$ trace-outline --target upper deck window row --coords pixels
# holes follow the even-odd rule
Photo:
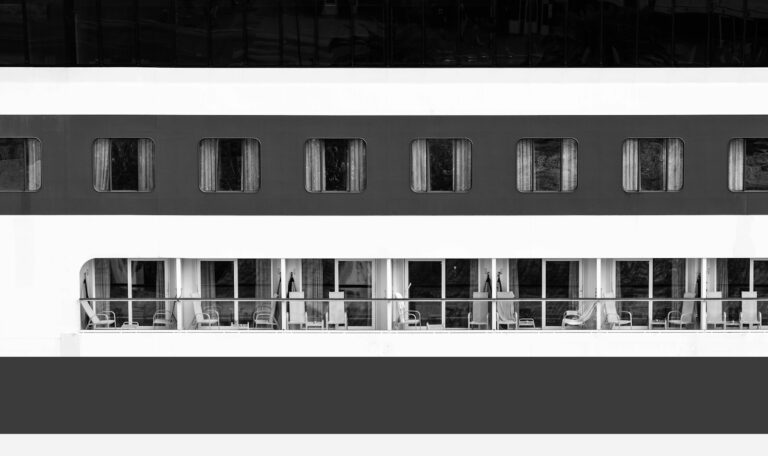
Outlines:
[[[362,193],[367,187],[367,144],[363,138],[309,138],[304,143],[305,189],[311,193]],[[467,138],[417,138],[410,142],[410,186],[414,193],[466,193],[472,188],[472,141]],[[256,138],[204,138],[199,143],[199,189],[206,193],[256,193],[261,185],[261,144]],[[578,141],[574,138],[522,138],[515,147],[517,188],[522,193],[566,193],[576,191],[578,179]],[[99,192],[151,192],[155,185],[155,144],[150,138],[97,138],[92,145],[93,188]],[[624,192],[676,192],[682,190],[684,171],[684,141],[679,138],[627,138],[622,145],[622,184]],[[34,192],[40,190],[42,182],[42,143],[37,138],[0,138],[0,192]],[[734,138],[728,142],[728,188],[733,192],[768,191],[768,138]]]
[[[762,1],[662,0],[602,0],[580,1],[556,0],[197,0],[3,0],[0,6],[0,65],[75,66],[264,67],[340,66],[347,67],[427,66],[432,67],[468,66],[503,67],[662,67],[685,66],[764,66],[768,65],[768,4]]]

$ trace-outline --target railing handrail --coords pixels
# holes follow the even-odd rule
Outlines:
[[[516,302],[579,302],[604,301],[615,302],[686,302],[709,301],[768,301],[768,297],[758,298],[635,298],[582,297],[578,298],[489,298],[374,298],[252,298],[213,298],[191,297],[165,297],[163,298],[79,298],[78,301],[83,302],[97,301],[102,302],[152,302],[161,301],[192,302],[196,301],[219,302],[266,302],[270,303],[278,301],[303,302],[419,302],[427,303],[454,302],[470,303],[495,301]]]

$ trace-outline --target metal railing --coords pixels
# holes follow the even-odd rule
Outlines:
[[[382,331],[445,330],[634,330],[638,329],[653,330],[762,329],[764,316],[768,320],[768,300],[757,298],[420,298],[346,298],[342,299],[282,298],[263,299],[247,298],[210,298],[185,297],[179,298],[81,298],[81,329],[128,330],[371,330]]]

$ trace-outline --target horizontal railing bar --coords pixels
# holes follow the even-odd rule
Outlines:
[[[593,297],[571,298],[436,298],[366,298],[362,299],[342,298],[338,299],[318,298],[266,298],[262,299],[250,298],[193,298],[186,297],[182,298],[80,298],[79,302],[89,302],[93,301],[106,302],[141,302],[174,301],[185,302],[189,301],[224,302],[330,302],[414,302],[433,303],[448,302],[488,302],[492,301],[513,302],[588,302],[597,301],[620,302],[671,302],[726,301],[763,301],[768,302],[768,297],[762,298],[599,298]]]

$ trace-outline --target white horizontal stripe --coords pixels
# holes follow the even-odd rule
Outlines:
[[[155,68],[1,68],[0,73],[0,114],[65,114],[330,115],[571,115],[766,114],[768,103],[768,69],[758,68],[572,69],[180,69]]]

